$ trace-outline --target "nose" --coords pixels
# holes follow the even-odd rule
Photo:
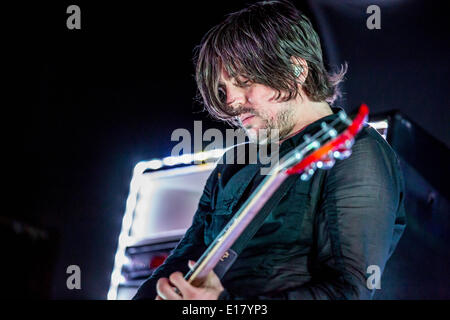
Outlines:
[[[232,109],[236,109],[243,105],[245,105],[247,101],[246,93],[244,89],[242,88],[234,87],[234,86],[230,88],[227,88],[226,101],[227,105],[231,107]]]

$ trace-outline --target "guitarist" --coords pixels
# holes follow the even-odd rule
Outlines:
[[[378,270],[382,273],[405,228],[404,195],[403,179],[396,155],[382,137],[372,128],[364,127],[356,138],[350,158],[336,163],[330,170],[318,170],[308,182],[298,180],[277,205],[221,280],[213,271],[200,286],[193,286],[183,278],[189,269],[188,261],[198,259],[236,211],[263,178],[258,165],[218,164],[208,179],[191,227],[168,258],[139,289],[134,299],[220,299],[231,300],[254,299],[371,299],[378,285],[368,285],[369,270]],[[243,127],[251,141],[256,142],[262,128],[268,131],[272,142],[277,132],[280,157],[303,142],[305,135],[317,132],[322,122],[331,123],[340,109],[331,106],[339,94],[338,86],[346,71],[346,65],[336,73],[328,73],[323,64],[320,41],[309,20],[291,4],[285,1],[267,1],[254,4],[229,16],[205,35],[196,53],[196,79],[200,94],[206,108],[213,117]]]

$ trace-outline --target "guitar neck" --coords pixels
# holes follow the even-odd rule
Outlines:
[[[276,174],[267,175],[254,192],[236,213],[219,234],[199,259],[191,270],[185,275],[185,279],[190,283],[194,285],[201,283],[214,268],[225,253],[234,243],[265,204],[288,176],[284,171]]]

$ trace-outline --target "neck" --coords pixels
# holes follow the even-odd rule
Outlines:
[[[301,105],[297,109],[298,111],[297,116],[297,120],[295,125],[290,132],[288,136],[290,136],[300,131],[310,124],[316,121],[333,113],[328,103],[324,101],[320,102],[315,102],[305,99]]]

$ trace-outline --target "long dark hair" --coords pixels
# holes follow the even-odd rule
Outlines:
[[[227,15],[225,20],[208,31],[194,51],[194,62],[196,66],[196,80],[198,88],[197,100],[202,101],[207,111],[215,118],[234,124],[234,116],[226,107],[224,94],[219,87],[219,80],[222,66],[238,85],[243,85],[240,80],[240,76],[244,77],[252,82],[268,86],[278,91],[278,98],[284,93],[284,102],[298,95],[297,79],[293,71],[292,57],[299,57],[304,59],[308,66],[308,76],[302,85],[305,92],[311,101],[326,101],[332,104],[340,94],[338,84],[342,81],[347,69],[347,65],[342,66],[338,72],[331,74],[324,68],[320,40],[309,19],[297,9],[289,1],[263,1],[251,5],[243,10]]]

